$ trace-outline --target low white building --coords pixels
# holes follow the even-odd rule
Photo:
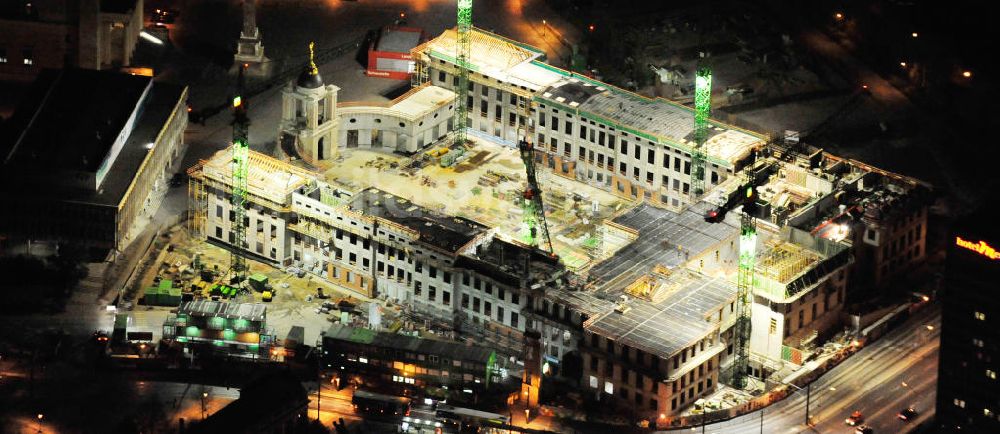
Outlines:
[[[443,138],[453,129],[455,92],[440,87],[424,84],[387,103],[363,102],[340,103],[337,107],[337,116],[341,127],[338,140],[339,147],[371,149],[411,154],[436,141]]]

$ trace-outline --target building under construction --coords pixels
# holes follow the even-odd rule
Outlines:
[[[616,248],[604,250],[592,263],[571,268],[556,255],[468,217],[445,215],[412,198],[405,198],[371,187],[371,180],[352,180],[354,187],[251,151],[246,255],[277,265],[294,265],[347,289],[406,306],[407,316],[449,326],[460,337],[495,347],[499,353],[519,356],[524,332],[540,331],[544,360],[554,366],[572,359],[582,362],[581,388],[611,404],[634,409],[638,418],[669,418],[733,379],[726,371],[740,350],[734,326],[741,318],[751,322],[747,348],[750,375],[763,379],[783,369],[800,365],[827,339],[844,328],[840,320],[849,281],[874,267],[878,283],[922,260],[926,228],[925,184],[803,145],[783,146],[760,134],[710,120],[704,139],[704,193],[696,195],[691,180],[695,130],[693,109],[664,100],[648,98],[547,65],[540,50],[478,29],[471,29],[469,62],[468,123],[453,120],[456,76],[456,31],[449,30],[414,49],[416,89],[390,104],[339,103],[332,115],[340,129],[337,152],[351,152],[364,136],[365,152],[396,152],[414,156],[402,164],[416,163],[428,147],[452,143],[441,128],[467,124],[469,138],[515,148],[524,136],[535,145],[527,148],[542,172],[611,192],[628,203],[603,224],[612,230],[597,237],[597,243],[615,238]],[[191,168],[193,228],[208,241],[230,244],[229,150]],[[736,284],[741,251],[755,252],[750,260],[750,318],[741,315]],[[757,230],[749,249],[740,242],[745,219],[752,219]],[[400,133],[417,122],[421,138]],[[397,107],[412,107],[413,114],[402,116]],[[376,133],[366,129],[377,123],[387,128]]]

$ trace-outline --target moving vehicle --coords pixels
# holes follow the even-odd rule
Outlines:
[[[919,413],[912,407],[908,407],[900,411],[897,416],[900,420],[907,421],[911,420],[917,417]]]
[[[857,427],[856,428],[855,430],[856,434],[874,434],[874,429],[871,427],[867,425],[862,425]]]
[[[472,409],[451,406],[444,404],[438,404],[435,412],[436,420],[452,430],[462,433],[473,433],[480,432],[480,427],[498,427],[509,423],[509,416]]]
[[[860,410],[855,410],[849,417],[845,419],[845,424],[851,426],[855,426],[860,424],[864,421],[864,417]]]
[[[379,416],[396,416],[400,417],[409,415],[410,411],[410,399],[408,398],[381,394],[364,390],[356,390],[353,395],[352,399],[352,403],[356,412]]]

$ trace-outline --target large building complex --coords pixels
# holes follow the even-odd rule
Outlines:
[[[510,147],[524,138],[536,144],[534,158],[560,181],[590,185],[621,199],[626,204],[603,223],[594,240],[600,254],[572,267],[555,255],[517,241],[518,235],[464,217],[445,215],[420,202],[426,198],[402,197],[365,185],[331,179],[255,152],[250,153],[248,244],[241,248],[262,261],[300,267],[346,289],[406,305],[407,314],[452,329],[459,337],[494,348],[498,354],[520,356],[525,332],[540,333],[543,360],[554,365],[578,360],[580,386],[610,404],[633,408],[641,418],[670,417],[726,381],[733,355],[739,227],[738,212],[718,208],[742,192],[742,179],[757,180],[757,259],[754,271],[750,368],[757,378],[803,363],[823,341],[844,328],[840,320],[853,275],[868,276],[874,288],[922,259],[926,225],[925,187],[921,182],[804,146],[786,147],[755,133],[712,121],[707,142],[706,193],[697,197],[690,184],[694,117],[692,109],[661,99],[651,99],[546,65],[540,50],[474,28],[471,35],[469,136]],[[285,95],[289,98],[302,86],[318,90],[303,111],[314,129],[313,112],[337,120],[337,144],[323,149],[281,146],[286,157],[294,149],[312,163],[331,160],[333,151],[358,147],[409,157],[402,164],[425,164],[424,151],[454,127],[456,33],[450,30],[412,50],[416,66],[413,90],[388,104],[323,102],[322,83],[298,80]],[[223,151],[191,169],[193,228],[212,243],[231,244],[230,153]]]
[[[0,136],[0,193],[10,209],[0,221],[0,232],[14,239],[41,240],[73,242],[98,249],[123,249],[137,218],[150,204],[152,191],[163,187],[184,149],[184,131],[187,125],[187,88],[154,81],[150,78],[105,71],[68,69],[43,71]]]
[[[30,81],[44,69],[51,68],[77,67],[88,69],[105,69],[130,65],[137,41],[143,25],[143,0],[11,0],[0,3],[0,28],[5,29],[0,35],[0,80]]]
[[[605,189],[627,198],[645,201],[676,209],[697,199],[690,188],[691,160],[694,129],[693,109],[662,99],[650,99],[543,63],[544,52],[475,28],[470,36],[471,44],[468,105],[470,131],[511,143],[527,138],[536,143],[535,149],[542,151],[544,162],[552,171]],[[712,187],[730,176],[754,145],[762,142],[765,137],[714,121],[707,141],[708,165],[706,180]],[[457,80],[454,60],[456,33],[450,30],[414,49],[418,77],[437,86],[453,89]]]
[[[1000,308],[997,283],[1000,279],[1000,233],[992,220],[993,210],[982,209],[954,226],[949,242],[946,270],[946,285],[941,297],[943,303],[940,356],[938,370],[936,405],[936,416],[941,432],[1000,432],[1000,388],[997,384],[1000,367]]]

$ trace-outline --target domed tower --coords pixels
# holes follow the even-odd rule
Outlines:
[[[310,64],[296,79],[288,84],[282,92],[282,116],[279,128],[277,154],[280,159],[302,159],[312,162],[332,159],[337,153],[338,121],[336,115],[337,95],[339,88],[333,85],[325,85],[314,62],[314,43],[309,43]]]

